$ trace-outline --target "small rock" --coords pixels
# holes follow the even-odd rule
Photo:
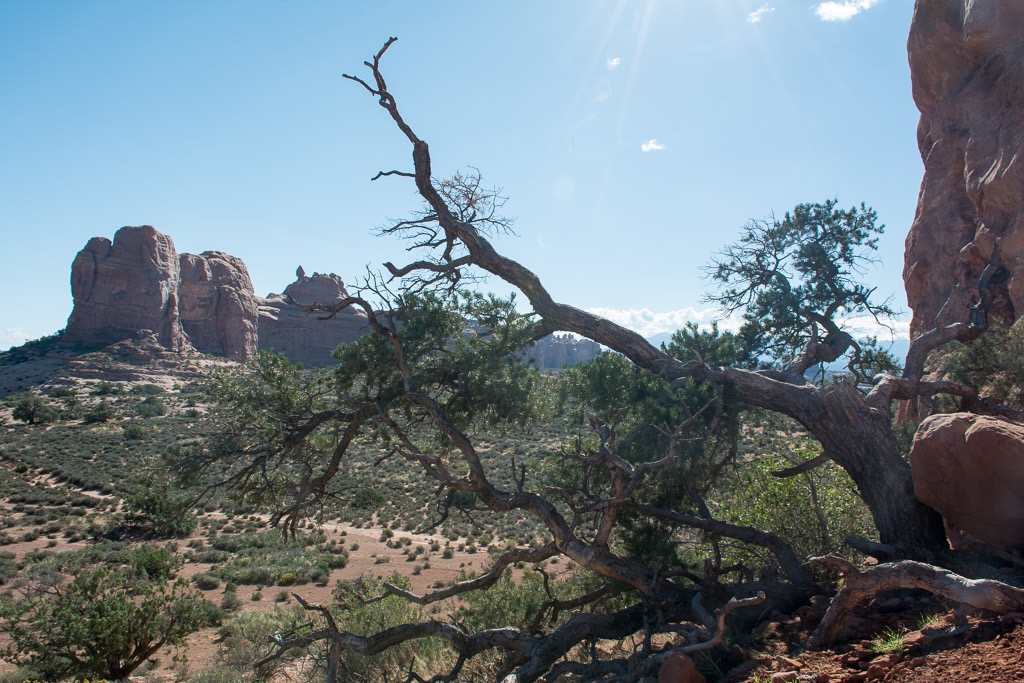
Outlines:
[[[866,677],[867,680],[877,680],[883,678],[888,670],[888,668],[879,664],[873,664],[866,672],[867,676]]]
[[[797,671],[786,671],[784,672],[777,672],[772,675],[771,680],[772,683],[790,683],[797,680],[799,675]]]
[[[824,595],[816,595],[811,597],[809,601],[810,606],[816,609],[822,610],[826,610],[830,604],[831,598]]]
[[[784,656],[779,656],[777,659],[777,666],[780,671],[795,670],[801,670],[804,666],[801,662]]]

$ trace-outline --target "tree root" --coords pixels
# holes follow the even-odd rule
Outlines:
[[[810,650],[820,649],[833,642],[847,616],[857,607],[867,602],[881,592],[902,589],[922,589],[957,603],[1002,614],[1024,610],[1024,590],[999,581],[970,579],[936,566],[912,561],[904,561],[858,569],[845,560],[831,555],[810,559],[815,563],[844,574],[845,584],[832,601],[822,621],[806,642],[806,648]]]

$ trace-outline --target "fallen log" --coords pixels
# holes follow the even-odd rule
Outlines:
[[[1001,614],[1024,611],[1024,590],[999,581],[986,579],[976,580],[967,578],[940,567],[913,561],[904,561],[882,564],[859,569],[849,562],[836,556],[823,556],[809,560],[844,575],[844,585],[833,599],[823,619],[806,643],[806,650],[816,650],[833,643],[845,619],[857,607],[867,602],[879,593],[902,589],[922,589],[955,602]]]

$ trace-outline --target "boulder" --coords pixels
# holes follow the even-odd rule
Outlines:
[[[120,228],[112,241],[101,237],[92,238],[76,256],[72,264],[71,283],[74,307],[67,324],[63,339],[71,344],[104,345],[136,337],[141,330],[149,330],[156,334],[160,344],[171,350],[181,350],[188,346],[178,316],[179,261],[172,240],[150,226]]]
[[[207,251],[199,255],[182,254],[180,258],[180,277],[178,302],[181,325],[192,344],[198,351],[243,361],[252,358],[259,348],[258,333],[259,300],[255,293],[246,265],[241,259],[218,251]]]
[[[933,415],[925,419],[916,433],[910,455],[915,497],[943,515],[951,543],[956,547],[972,537],[1003,549],[1024,548],[1024,426],[1002,418],[965,413]]]
[[[910,329],[912,338],[936,325],[968,320],[968,306],[978,300],[978,277],[991,261],[998,266],[993,282],[997,301],[1005,303],[1000,314],[1012,321],[1024,308],[1024,27],[1024,2],[1000,0],[917,0],[908,43],[914,100],[921,113],[917,139],[925,169],[915,216],[906,241],[904,280],[913,317]],[[942,307],[952,295],[951,306]]]
[[[302,306],[315,303],[329,305],[349,296],[341,278],[334,274],[315,274],[306,277],[300,266],[296,281],[289,285],[282,294],[270,294],[259,302],[258,335],[260,349],[280,351],[293,362],[319,367],[332,364],[332,351],[341,343],[356,340],[368,331],[366,315],[360,310],[350,308],[340,311],[332,318],[323,321],[324,313],[310,313]]]
[[[658,683],[706,683],[706,678],[698,671],[692,659],[685,654],[678,652],[672,652],[666,658],[659,670]]]

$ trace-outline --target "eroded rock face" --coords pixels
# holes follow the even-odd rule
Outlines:
[[[915,497],[943,515],[951,543],[956,547],[972,537],[1004,549],[1024,548],[1024,426],[1001,418],[966,413],[932,415],[923,421],[916,434],[910,455]]]
[[[246,360],[253,357],[259,348],[258,333],[258,311],[259,303],[245,264],[241,259],[218,251],[208,251],[198,255],[182,254],[180,259],[179,314],[182,327],[194,347],[201,352],[224,356],[234,360]]]
[[[332,363],[331,353],[339,343],[355,340],[367,331],[365,315],[352,309],[340,312],[334,319],[323,321],[297,304],[332,303],[348,295],[341,278],[334,274],[306,276],[300,266],[296,281],[286,288],[284,294],[271,294],[265,299],[256,296],[246,265],[241,259],[219,251],[177,255],[172,239],[150,226],[120,228],[112,241],[102,237],[92,238],[71,265],[74,306],[63,338],[64,342],[100,346],[140,337],[148,329],[163,348],[177,352],[197,351],[241,361],[251,359],[259,349],[281,351],[292,361],[319,367]]]
[[[70,343],[108,344],[137,336],[140,330],[149,330],[155,333],[160,344],[171,350],[180,350],[187,345],[178,316],[179,261],[172,240],[150,226],[120,228],[113,241],[100,237],[92,238],[76,256],[72,264],[71,283],[74,306],[63,338]]]
[[[968,320],[968,307],[978,300],[977,282],[983,269],[992,261],[999,267],[994,282],[997,298],[1006,302],[1000,314],[1012,320],[1024,310],[1024,2],[1001,0],[917,0],[908,43],[914,98],[921,114],[917,137],[925,169],[915,218],[906,241],[904,278],[912,314],[911,335],[917,335],[933,327],[948,297],[952,303],[943,312],[942,324]]]
[[[368,331],[366,316],[360,311],[350,308],[340,311],[335,317],[328,320],[319,320],[324,314],[307,312],[300,304],[331,304],[348,296],[342,279],[333,273],[328,275],[316,273],[307,277],[300,268],[296,281],[287,287],[283,294],[271,294],[259,303],[259,349],[264,350],[277,350],[293,361],[310,366],[326,366],[333,362],[331,354],[340,343],[356,340]],[[296,303],[289,302],[290,296]]]
[[[578,339],[568,335],[561,335],[553,334],[539,340],[526,349],[525,353],[526,357],[533,360],[540,369],[553,369],[573,366],[593,360],[601,350],[600,345],[588,339]]]

